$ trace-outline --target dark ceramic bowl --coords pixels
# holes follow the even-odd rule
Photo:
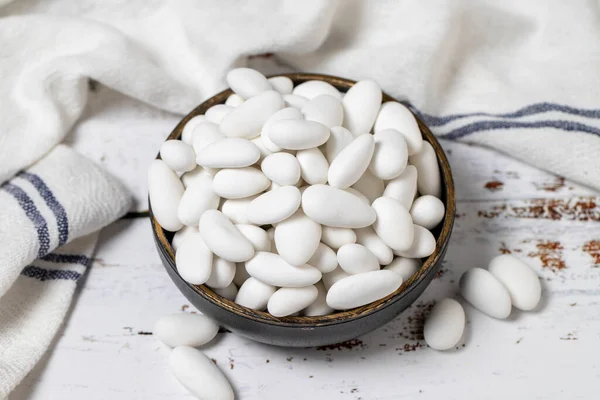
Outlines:
[[[291,317],[277,318],[265,312],[248,309],[218,295],[205,285],[196,286],[188,283],[181,278],[176,269],[174,252],[170,242],[173,234],[162,229],[154,217],[150,206],[151,223],[158,252],[168,274],[179,289],[191,303],[205,314],[215,319],[219,324],[237,334],[256,341],[279,346],[301,347],[331,344],[349,340],[374,330],[392,320],[416,300],[429,284],[441,264],[447,248],[455,216],[455,200],[454,187],[449,164],[441,146],[425,124],[417,117],[420,129],[425,140],[431,143],[436,153],[439,163],[443,188],[443,199],[446,209],[446,214],[443,221],[433,232],[437,239],[435,252],[424,261],[423,266],[394,293],[382,299],[355,309],[318,317]],[[186,123],[195,116],[203,114],[213,105],[224,103],[232,91],[226,90],[205,101],[182,119],[167,139],[179,139]],[[310,80],[320,80],[328,82],[343,92],[347,91],[355,82],[347,79],[317,74],[294,73],[285,75],[292,79],[295,85]],[[395,100],[384,93],[383,102]]]

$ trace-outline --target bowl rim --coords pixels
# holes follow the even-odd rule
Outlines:
[[[281,327],[311,329],[319,327],[346,323],[366,317],[378,311],[399,301],[418,287],[420,282],[425,279],[435,270],[448,244],[455,218],[455,192],[450,165],[440,144],[425,123],[411,111],[417,122],[424,139],[430,143],[435,151],[440,169],[446,208],[439,235],[436,239],[436,249],[422,264],[418,271],[407,280],[394,292],[384,298],[360,307],[323,316],[290,316],[281,318],[275,317],[265,311],[253,310],[240,305],[219,295],[205,285],[194,285],[182,280],[192,290],[203,298],[227,312],[258,322]],[[166,140],[179,140],[184,127],[193,117],[204,114],[207,109],[215,105],[224,103],[228,96],[234,93],[230,89],[226,89],[208,99],[195,108],[180,121],[170,134]],[[291,79],[295,85],[311,80],[323,81],[331,84],[339,90],[346,91],[357,82],[352,80],[335,76],[312,73],[288,73],[272,75],[268,77],[284,76]],[[175,264],[175,254],[163,228],[157,222],[153,214],[149,197],[148,199],[149,213],[154,237],[160,252],[164,255],[170,267],[178,274]],[[400,102],[383,92],[382,102],[393,101]],[[155,159],[160,159],[159,153]]]

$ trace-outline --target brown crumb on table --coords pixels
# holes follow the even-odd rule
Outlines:
[[[181,311],[184,312],[189,308],[189,305],[185,304],[181,306]]]
[[[568,305],[571,307],[573,307],[577,305],[577,302],[575,302]]]
[[[494,180],[495,181],[490,181],[485,184],[484,187],[484,188],[489,190],[490,191],[498,191],[503,189],[504,183],[500,181]]]
[[[587,253],[593,259],[593,263],[592,267],[600,267],[600,241],[598,240],[593,240],[586,242],[583,246],[583,251]]]
[[[579,221],[591,221],[600,222],[600,207],[597,197],[589,196],[591,197],[577,197],[566,199],[537,199],[526,201],[524,206],[514,206],[510,207],[505,204],[497,204],[488,209],[478,211],[478,216],[485,218],[511,218],[534,219],[560,220]]]
[[[324,351],[333,350],[350,350],[356,348],[365,348],[366,346],[361,340],[357,339],[354,339],[335,344],[329,345],[320,346],[316,347],[316,350]]]
[[[500,246],[499,250],[501,254],[510,254],[512,253],[510,249],[509,249],[504,241],[503,240],[500,244]]]
[[[294,357],[288,357],[285,359],[289,362],[291,362],[292,361]]]
[[[538,190],[542,190],[551,192],[555,192],[561,189],[566,186],[565,183],[565,178],[560,176],[555,178],[555,180],[551,182],[547,182],[539,184],[534,184]]]
[[[234,369],[235,366],[234,363],[235,360],[231,358],[229,358],[229,365],[230,369]]]
[[[142,331],[138,331],[137,334],[140,335],[151,335],[154,333],[150,332]]]
[[[217,365],[217,360],[213,358],[211,358],[211,360],[213,363],[213,364]]]
[[[560,242],[556,241],[551,241],[547,240],[545,241],[540,241],[536,246],[537,251],[531,252],[527,255],[530,257],[538,257],[542,263],[542,267],[547,268],[555,272],[562,269],[566,268],[566,264],[562,257],[562,251],[564,248]]]
[[[268,359],[267,358],[265,362],[267,363],[270,363],[270,360]]]

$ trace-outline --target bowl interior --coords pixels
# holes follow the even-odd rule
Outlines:
[[[424,140],[428,141],[435,150],[440,168],[443,189],[442,198],[446,208],[446,214],[441,224],[432,231],[436,238],[436,249],[434,253],[423,261],[422,267],[395,292],[384,298],[361,307],[324,316],[313,317],[295,316],[280,318],[275,317],[266,312],[253,310],[239,305],[218,295],[208,287],[204,285],[188,285],[200,296],[225,310],[258,322],[275,325],[308,328],[341,323],[360,318],[375,312],[400,299],[409,293],[436,268],[450,237],[455,215],[455,201],[454,186],[448,161],[439,143],[425,124],[415,115]],[[232,91],[228,89],[207,100],[184,117],[169,136],[167,140],[180,138],[183,128],[190,119],[198,115],[202,115],[213,105],[224,103]],[[291,78],[295,85],[310,80],[318,80],[330,83],[342,92],[346,92],[356,81],[320,74],[294,73],[282,75]],[[171,268],[176,269],[174,251],[170,243],[173,233],[163,230],[154,217],[150,206],[151,220],[154,234],[168,256],[168,260]],[[396,100],[384,93],[383,102]]]

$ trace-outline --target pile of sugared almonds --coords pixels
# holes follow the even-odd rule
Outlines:
[[[373,80],[359,81],[344,94],[325,81],[308,81],[294,87],[288,77],[267,78],[253,69],[241,68],[230,71],[226,78],[234,93],[226,101],[189,120],[183,130],[181,140],[168,140],[160,150],[161,160],[154,160],[149,172],[149,194],[154,215],[163,229],[176,232],[173,241],[178,272],[187,282],[197,285],[204,284],[223,296],[253,310],[266,310],[277,318],[294,314],[319,316],[364,305],[391,294],[420,267],[421,260],[434,252],[437,241],[431,232],[445,216],[438,162],[432,146],[423,139],[415,118],[407,108],[396,102],[382,103],[382,90]]]

